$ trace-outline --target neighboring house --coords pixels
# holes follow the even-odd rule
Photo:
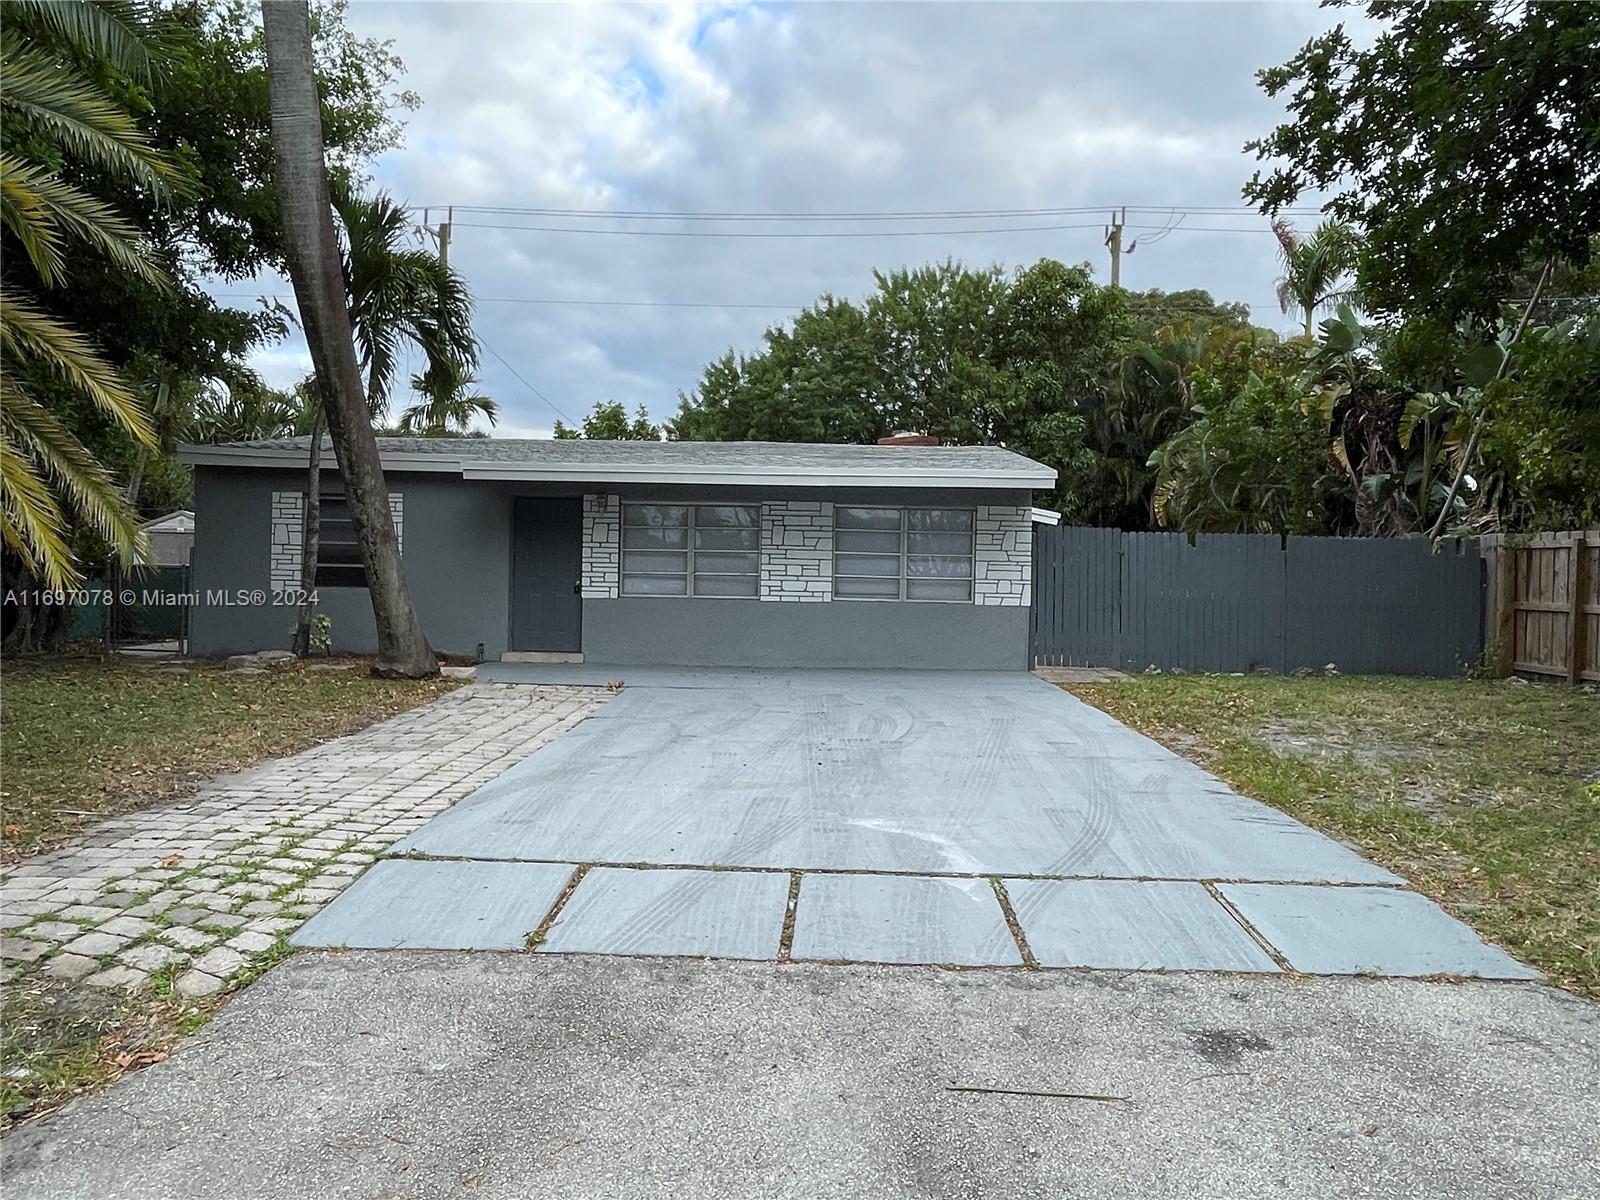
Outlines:
[[[410,593],[428,640],[441,652],[497,658],[509,652],[618,664],[1027,668],[1029,653],[1032,491],[1054,487],[1054,470],[1003,448],[914,444],[854,445],[379,438],[379,444]],[[292,590],[299,586],[306,438],[183,447],[179,458],[194,466],[198,529],[191,584],[203,599],[191,615],[191,652],[212,655],[287,645],[294,616]],[[323,485],[317,600],[338,649],[368,653],[376,644],[369,597],[337,476],[329,471]],[[255,592],[268,602],[231,605],[203,602],[210,592]]]
[[[187,566],[190,562],[195,530],[195,514],[188,510],[177,510],[145,522],[142,527],[148,537],[149,551],[147,565],[162,567]]]

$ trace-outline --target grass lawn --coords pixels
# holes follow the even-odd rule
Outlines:
[[[265,675],[239,675],[208,665],[191,666],[185,674],[169,674],[148,666],[110,665],[92,657],[5,664],[0,682],[0,852],[8,861],[57,843],[96,818],[143,807],[182,794],[213,775],[300,750],[422,704],[460,685],[458,680],[405,681],[373,679],[361,665],[347,671],[318,671],[299,666]]]
[[[152,975],[145,989],[78,989],[27,969],[5,986],[0,1006],[0,1134],[19,1123],[54,1111],[70,1100],[106,1087],[123,1074],[166,1059],[179,1039],[199,1029],[235,994],[292,951],[282,939],[216,995],[186,999],[171,986],[179,968],[167,968]]]
[[[1336,837],[1404,876],[1462,920],[1548,974],[1554,984],[1600,998],[1600,689],[1493,682],[1357,677],[1309,678],[1151,675],[1127,682],[1069,688],[1078,695],[1204,766],[1242,791]]]
[[[362,664],[343,672],[301,668],[261,675],[229,674],[214,666],[191,666],[184,675],[81,657],[5,665],[0,684],[0,783],[3,787],[4,851],[8,861],[63,840],[96,818],[143,807],[180,795],[216,774],[296,751],[412,708],[460,686],[461,680],[403,681],[373,679]],[[145,989],[86,989],[48,978],[27,963],[13,963],[0,1010],[0,1130],[106,1084],[125,1071],[165,1058],[175,1040],[203,1024],[232,994],[289,951],[280,940],[222,993],[196,1001],[173,991],[176,966],[156,972]]]

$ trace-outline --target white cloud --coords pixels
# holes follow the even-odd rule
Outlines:
[[[348,18],[359,32],[392,38],[425,105],[410,118],[406,145],[376,165],[377,181],[410,203],[706,211],[888,211],[1130,204],[1234,204],[1254,164],[1239,148],[1280,116],[1254,85],[1254,70],[1282,62],[1331,19],[1310,5],[992,4],[566,6],[522,4],[356,3]],[[859,297],[871,284],[871,270],[945,259],[1018,266],[1046,256],[1107,268],[1097,214],[1029,222],[1092,227],[990,235],[759,240],[528,232],[483,225],[594,226],[595,222],[458,213],[451,255],[480,298],[479,327],[488,342],[572,421],[598,400],[616,399],[665,419],[708,362],[730,347],[751,351],[781,311],[502,303],[503,299],[638,300],[804,305],[824,291]],[[1272,300],[1275,242],[1264,233],[1177,232],[1126,259],[1122,281],[1129,287],[1206,287],[1221,299],[1251,301],[1261,322],[1286,327]],[[505,414],[498,432],[547,430],[556,412],[489,355],[483,381]],[[687,226],[633,221],[611,226],[681,232]],[[728,225],[715,228],[795,232],[796,225]],[[287,371],[295,355],[286,349],[269,357]]]

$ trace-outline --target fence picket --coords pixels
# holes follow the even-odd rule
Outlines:
[[[1446,542],[1436,551],[1425,539],[1355,539],[1253,535],[1200,535],[1191,546],[1184,534],[1138,533],[1060,526],[1035,529],[1034,662],[1047,664],[1228,671],[1317,669],[1331,662],[1345,672],[1458,675],[1481,651],[1484,623],[1484,558],[1476,541]],[[1596,631],[1581,649],[1586,658],[1600,652],[1600,587],[1588,572],[1569,571],[1573,591],[1562,590],[1562,611],[1573,629]],[[1488,556],[1495,570],[1494,595],[1513,595],[1532,577],[1490,544]]]

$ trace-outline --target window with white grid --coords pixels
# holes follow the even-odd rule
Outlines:
[[[758,596],[760,519],[758,505],[623,504],[621,594],[739,598],[753,598]]]
[[[971,602],[974,559],[974,511],[970,509],[916,508],[882,508],[835,505],[833,596],[837,599]]]

